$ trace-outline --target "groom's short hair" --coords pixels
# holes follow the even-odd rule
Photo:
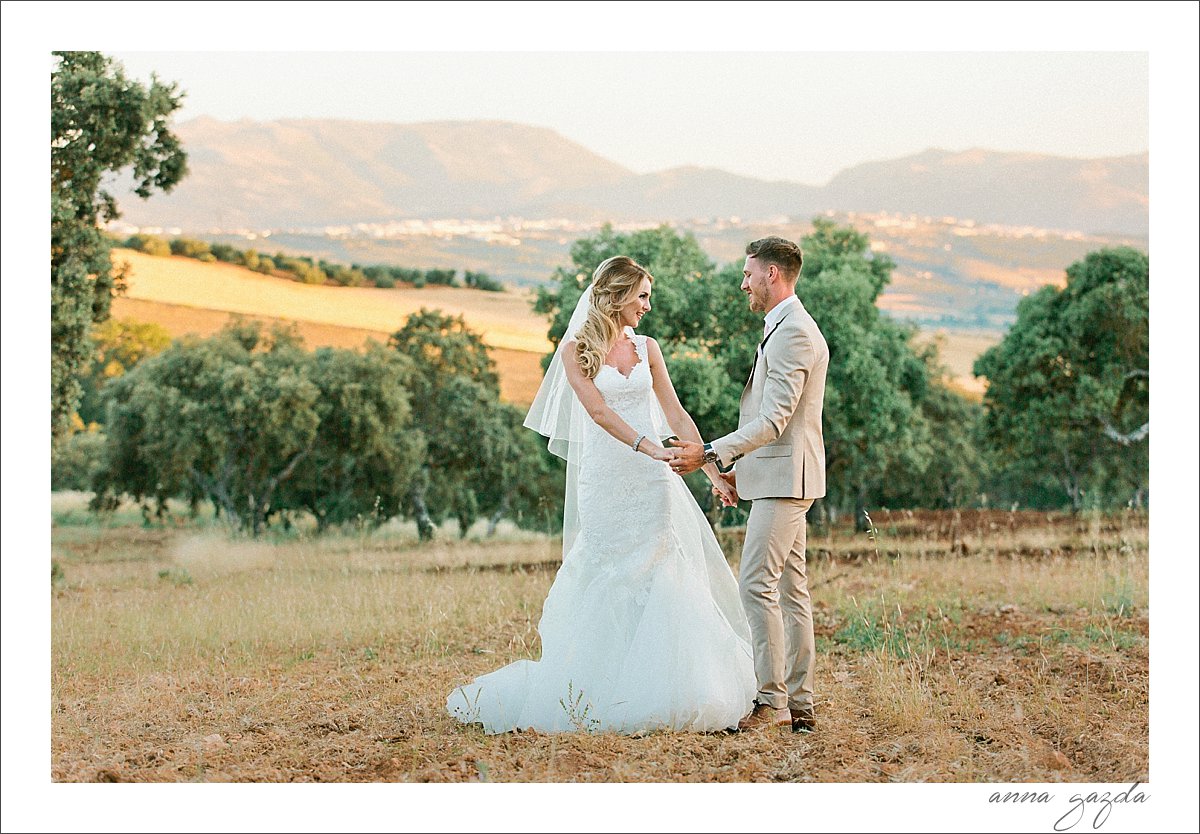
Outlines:
[[[762,263],[776,265],[786,280],[794,283],[798,278],[802,268],[803,260],[801,249],[797,244],[777,236],[771,236],[748,243],[746,250],[746,254],[755,258]]]

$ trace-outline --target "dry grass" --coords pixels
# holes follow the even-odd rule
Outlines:
[[[1145,518],[1074,519],[1022,513],[960,518],[929,514],[879,519],[878,548],[864,536],[841,530],[811,537],[811,569],[818,643],[818,734],[657,734],[634,739],[608,734],[545,735],[529,732],[491,736],[456,723],[443,711],[444,698],[455,686],[517,658],[539,656],[537,623],[560,547],[555,540],[506,528],[498,541],[443,540],[421,547],[407,525],[331,538],[265,542],[227,539],[219,529],[190,526],[143,529],[130,512],[99,525],[79,512],[77,499],[65,495],[54,507],[53,552],[65,575],[54,584],[52,608],[52,779],[59,781],[509,781],[1129,782],[1147,779],[1148,655],[1147,551]]]
[[[174,338],[186,335],[209,336],[219,331],[234,317],[234,313],[147,300],[120,297],[113,300],[113,316],[158,324]],[[541,382],[542,372],[540,361],[543,354],[490,346],[489,354],[496,363],[500,379],[501,399],[524,406],[531,403]],[[362,348],[370,339],[385,344],[391,332],[378,331],[303,321],[291,321],[263,315],[242,316],[270,326],[275,324],[294,325],[308,347]]]
[[[438,309],[449,315],[462,315],[490,348],[500,376],[502,398],[524,406],[531,403],[541,379],[541,357],[550,350],[545,319],[532,311],[532,298],[528,291],[486,292],[462,288],[440,287],[380,289],[307,285],[283,278],[266,276],[236,265],[202,262],[180,256],[158,257],[119,247],[113,250],[114,263],[128,265],[127,293],[114,304],[114,315],[160,324],[174,336],[187,334],[208,335],[219,330],[234,313],[266,322],[295,323],[309,346],[358,347],[371,338],[381,342],[401,327],[408,316],[423,308]]]
[[[979,399],[986,388],[986,382],[973,376],[973,364],[980,355],[1000,341],[1000,336],[978,333],[937,330],[918,333],[916,341],[920,343],[933,343],[937,345],[940,359],[949,371],[948,384],[961,393],[974,399]]]
[[[114,262],[129,265],[127,295],[114,301],[113,315],[162,325],[173,337],[188,334],[208,336],[220,329],[235,313],[267,323],[294,323],[309,346],[360,347],[369,339],[383,341],[421,307],[436,308],[452,315],[462,314],[471,327],[481,334],[498,366],[503,399],[522,405],[530,404],[541,381],[541,358],[550,350],[545,319],[533,312],[528,291],[493,293],[450,287],[380,289],[304,285],[287,279],[266,276],[232,264],[206,263],[179,256],[158,257],[123,248],[114,249]],[[919,341],[938,343],[941,358],[951,372],[947,384],[964,395],[978,400],[986,385],[971,374],[975,358],[999,339],[985,334],[939,331],[920,334]],[[879,306],[892,312],[915,312],[904,304],[918,297],[893,294],[881,298]]]
[[[290,321],[318,323],[388,333],[400,328],[407,317],[423,307],[440,309],[450,315],[463,315],[489,346],[543,354],[549,351],[545,319],[533,312],[529,293],[514,291],[495,293],[458,288],[440,287],[382,289],[307,285],[284,278],[265,276],[236,265],[217,263],[207,264],[180,256],[158,257],[126,249],[113,249],[114,263],[128,263],[128,298],[251,315],[267,314]]]

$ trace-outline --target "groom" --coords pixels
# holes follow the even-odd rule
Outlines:
[[[706,444],[676,440],[672,470],[683,476],[711,461],[724,471],[736,462],[736,469],[722,476],[735,490],[735,495],[752,501],[741,559],[739,585],[751,629],[758,690],[753,711],[738,724],[741,730],[789,723],[795,733],[815,730],[812,679],[815,651],[811,603],[806,576],[806,514],[816,498],[825,496],[825,458],[822,429],[822,407],[829,354],[827,344],[815,321],[794,293],[802,265],[802,252],[796,244],[775,236],[748,243],[741,289],[747,294],[751,311],[765,313],[764,338],[756,352],[754,365],[741,397],[738,430]]]

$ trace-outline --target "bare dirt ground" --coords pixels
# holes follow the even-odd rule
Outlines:
[[[558,541],[508,528],[495,540],[457,540],[450,534],[422,547],[403,526],[340,536],[255,542],[230,538],[216,527],[191,522],[143,528],[132,512],[99,523],[68,502],[57,506],[51,544],[59,572],[52,585],[52,780],[60,782],[391,782],[1130,782],[1148,779],[1148,560],[1145,516],[1077,517],[1031,513],[917,513],[876,518],[877,538],[839,529],[810,536],[810,570],[818,640],[817,733],[707,734],[663,732],[632,738],[611,734],[522,732],[490,736],[452,720],[443,706],[453,688],[512,660],[539,656],[537,621],[560,554]]]

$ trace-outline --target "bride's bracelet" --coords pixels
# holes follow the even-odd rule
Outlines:
[[[640,443],[644,441],[646,436],[643,434],[639,434],[636,439],[632,446],[633,451],[637,452],[639,449]]]

